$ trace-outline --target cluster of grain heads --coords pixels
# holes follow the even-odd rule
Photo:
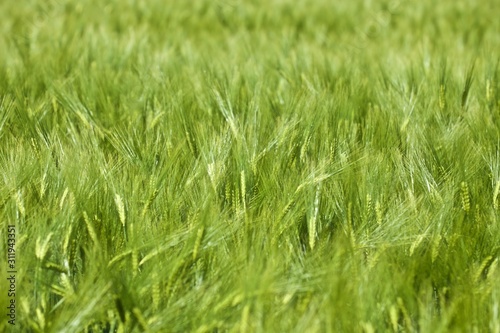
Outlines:
[[[232,214],[239,219],[243,219],[248,220],[248,209],[249,201],[251,200],[253,192],[249,191],[249,188],[252,189],[251,182],[251,176],[248,175],[245,169],[242,169],[239,174],[234,174],[234,176],[228,171],[225,176],[221,186],[218,186],[221,195],[223,199],[222,204],[229,208]],[[253,187],[254,191],[255,187]]]

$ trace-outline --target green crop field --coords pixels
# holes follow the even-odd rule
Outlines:
[[[500,2],[496,0],[391,1],[193,0],[5,0],[0,3],[0,332],[424,332],[500,332]]]

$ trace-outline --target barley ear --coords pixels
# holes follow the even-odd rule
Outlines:
[[[468,186],[466,182],[462,182],[461,185],[461,196],[462,208],[467,214],[470,210],[470,201],[469,190]]]
[[[125,213],[125,209],[124,204],[122,198],[119,194],[115,194],[115,202],[119,216],[120,221],[123,227],[124,228],[125,228],[126,218]]]
[[[491,102],[493,94],[493,89],[491,85],[491,81],[488,79],[486,83],[486,100],[489,104]]]
[[[317,228],[317,218],[319,210],[319,206],[320,198],[319,196],[320,192],[320,185],[318,185],[316,189],[316,191],[313,208],[313,212],[311,217],[308,222],[309,240],[309,245],[311,249],[314,249],[316,240]]]
[[[306,156],[311,139],[311,136],[308,131],[306,134],[306,138],[304,141],[303,145],[301,146],[300,153],[300,160],[303,164],[305,162],[306,158]]]
[[[88,216],[86,212],[84,210],[83,215],[83,216],[87,229],[87,230],[94,244],[96,245],[98,244],[98,240],[97,235],[95,231],[94,227]]]
[[[241,323],[241,327],[240,332],[244,333],[247,332],[248,332],[249,322],[250,307],[247,303],[242,310]]]
[[[392,305],[389,310],[389,315],[391,324],[394,332],[398,332],[399,331],[398,326],[398,316],[399,318],[398,308],[395,306],[397,305]]]
[[[26,212],[26,211],[23,198],[21,191],[22,190],[18,190],[15,195],[15,199],[18,210],[18,212],[22,215],[20,216],[25,216]]]
[[[200,227],[197,232],[197,234],[194,247],[193,250],[193,261],[197,259],[200,246],[203,238],[204,232],[204,227]]]
[[[378,226],[382,225],[383,218],[383,214],[381,204],[379,200],[377,200],[375,206],[375,210],[377,224],[380,225]]]
[[[446,107],[446,88],[444,84],[441,84],[439,90],[439,107],[442,112]]]
[[[42,242],[39,236],[36,241],[35,252],[36,257],[40,260],[43,261],[47,253],[49,248],[49,244],[53,234],[52,232],[47,235],[46,239]]]
[[[131,256],[132,274],[133,277],[136,277],[139,267],[138,253],[137,249],[134,248],[132,251]]]
[[[241,182],[240,188],[241,186],[241,197],[243,205],[243,209],[246,214],[246,186],[245,175],[245,171],[241,171],[240,184]]]
[[[496,184],[494,189],[493,196],[493,206],[495,210],[498,210],[498,197],[500,190],[500,179]]]
[[[152,289],[151,293],[152,297],[152,301],[153,309],[157,310],[160,304],[161,294],[161,288],[158,275],[156,271],[153,271],[152,276]]]

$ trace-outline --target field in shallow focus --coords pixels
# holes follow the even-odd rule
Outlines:
[[[16,326],[7,323],[7,275],[2,273],[0,331],[35,332],[500,332],[500,148],[500,3],[496,1],[324,1],[259,0],[251,1],[69,0],[0,2],[0,216],[2,272],[7,268],[7,225],[16,225]]]

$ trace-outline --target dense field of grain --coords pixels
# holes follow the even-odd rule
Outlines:
[[[418,1],[167,0],[21,0],[0,2],[0,302],[0,332],[500,332],[500,9],[498,0]],[[14,318],[9,317],[9,304],[15,304]],[[16,273],[8,272],[13,259]]]

